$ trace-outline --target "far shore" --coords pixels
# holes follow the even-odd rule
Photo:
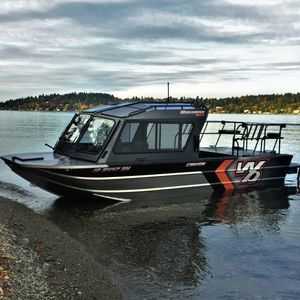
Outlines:
[[[226,111],[217,112],[213,111],[212,113],[210,110],[209,114],[217,114],[232,115],[236,114],[243,115],[291,115],[295,116],[300,115],[300,112],[294,113],[280,113],[262,112],[253,112],[255,113],[249,112],[225,112]],[[8,112],[33,112],[52,113],[79,113],[82,111],[70,111],[56,110],[58,111],[52,110],[1,110],[0,108],[0,113],[1,111]]]

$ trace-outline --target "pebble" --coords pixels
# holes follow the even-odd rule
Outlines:
[[[9,261],[9,272],[2,267],[1,271],[4,276],[2,275],[3,287],[0,287],[0,296],[10,298],[8,294],[13,292],[12,299],[17,300],[29,299],[38,300],[42,298],[47,300],[56,299],[54,295],[52,297],[46,279],[47,266],[40,263],[37,254],[32,250],[26,247],[29,242],[23,239],[17,240],[15,235],[10,234],[9,230],[0,224],[1,237],[5,242],[5,247],[0,254],[0,258],[4,261]]]

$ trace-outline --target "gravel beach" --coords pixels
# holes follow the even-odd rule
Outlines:
[[[28,208],[18,203],[0,197],[0,299],[95,299],[121,299],[121,291],[114,279],[114,275],[108,270],[95,261],[91,255],[85,251],[84,246],[74,240],[66,233],[62,231],[55,225],[41,215],[35,213]]]

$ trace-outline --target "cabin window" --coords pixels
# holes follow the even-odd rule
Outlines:
[[[85,125],[88,121],[90,117],[90,115],[77,115],[73,121],[71,125],[65,135],[64,134],[63,142],[72,143],[76,143]]]
[[[136,133],[139,126],[139,123],[127,122],[122,132],[120,137],[120,141],[123,143],[132,143],[132,141]]]
[[[102,150],[105,143],[114,125],[114,121],[112,120],[100,118],[95,117],[90,121],[87,128],[79,142],[77,146],[77,151],[81,151],[88,152],[94,154],[98,153],[101,149]]]
[[[181,151],[184,149],[193,126],[191,123],[179,123],[135,122],[127,122],[124,127],[117,141],[115,149],[115,153],[139,153],[163,151]]]
[[[149,123],[147,127],[147,141],[149,150],[182,150],[185,146],[192,128],[192,124],[188,123]]]

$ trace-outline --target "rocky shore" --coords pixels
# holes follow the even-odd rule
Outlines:
[[[23,205],[0,197],[0,299],[14,299],[18,300],[37,299],[121,299],[121,292],[112,273],[95,261],[91,255],[85,251],[84,246],[72,239],[67,233],[63,232],[55,225],[41,215],[35,213]]]

